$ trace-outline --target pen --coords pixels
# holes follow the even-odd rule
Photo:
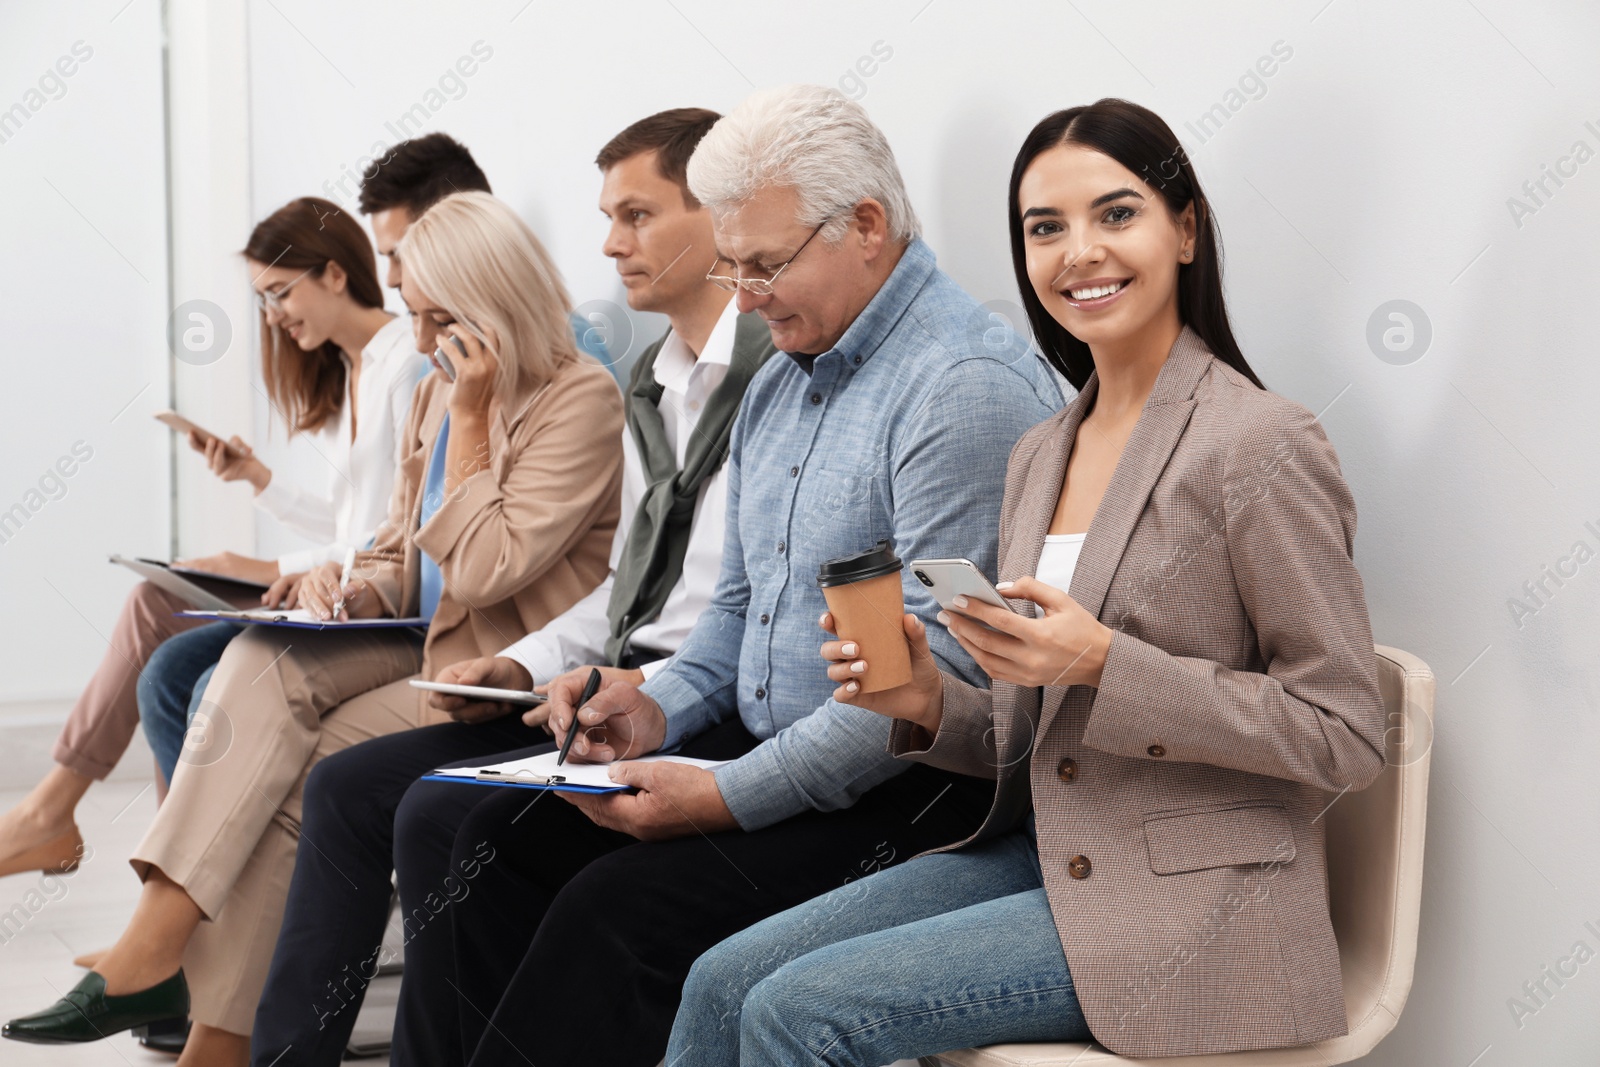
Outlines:
[[[601,679],[600,671],[596,668],[592,668],[574,712],[572,724],[559,752],[556,763],[559,767],[567,757],[574,738],[579,731],[577,716],[578,712],[593,698],[599,687]]]
[[[332,617],[335,621],[345,609],[346,604],[344,590],[350,580],[355,560],[356,551],[353,546],[347,548],[343,564],[338,597],[335,602]]]

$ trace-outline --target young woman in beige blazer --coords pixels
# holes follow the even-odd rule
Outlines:
[[[85,979],[51,1010],[6,1024],[6,1036],[35,1041],[83,1041],[188,1011],[195,1022],[182,1063],[245,1064],[250,1027],[274,946],[295,857],[303,783],[317,760],[360,741],[440,720],[408,681],[465,658],[492,655],[575,604],[604,578],[620,508],[622,403],[611,373],[575,348],[565,284],[536,237],[507,206],[486,193],[464,193],[441,200],[410,228],[399,249],[406,265],[401,292],[411,310],[420,352],[448,351],[455,380],[437,366],[416,389],[388,520],[341,590],[339,563],[311,571],[301,585],[300,604],[317,616],[431,616],[425,639],[405,629],[336,633],[255,626],[230,643],[205,694],[213,743],[179,764],[166,800],[132,861],[145,883],[130,926]]]
[[[1061,413],[1023,436],[1011,457],[999,533],[1000,587],[1012,610],[961,601],[940,619],[994,681],[987,691],[938,672],[915,615],[903,617],[916,665],[911,684],[865,696],[860,689],[873,668],[848,641],[822,645],[839,700],[896,718],[889,747],[897,756],[997,781],[992,813],[972,839],[881,872],[752,927],[705,954],[689,977],[667,1060],[692,1047],[694,1064],[871,1064],[1003,1041],[1090,1039],[1129,1058],[1198,1054],[1316,1042],[1346,1032],[1339,960],[1328,912],[1321,815],[1342,792],[1367,786],[1383,768],[1384,719],[1362,583],[1351,558],[1356,512],[1332,447],[1309,411],[1262,388],[1232,338],[1222,300],[1218,243],[1208,204],[1176,136],[1154,113],[1119,100],[1052,114],[1028,136],[1013,170],[1010,207],[1015,268],[1041,350],[1081,392]]]

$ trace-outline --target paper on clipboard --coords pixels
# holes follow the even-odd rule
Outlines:
[[[438,769],[425,777],[431,780],[588,792],[621,792],[631,788],[611,780],[608,775],[609,764],[568,762],[557,765],[557,752],[553,750],[527,758],[480,766]],[[707,769],[715,768],[725,762],[670,755],[650,755],[631,762],[677,762]]]

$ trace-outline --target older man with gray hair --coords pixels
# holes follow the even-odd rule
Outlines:
[[[454,833],[450,870],[492,851],[467,896],[451,907],[457,973],[406,974],[437,991],[429,1002],[457,1004],[463,1051],[471,1064],[521,1062],[652,1065],[663,1055],[684,979],[699,953],[752,923],[849,881],[968,835],[988,812],[994,786],[887,755],[888,720],[836,701],[821,658],[819,565],[889,540],[900,558],[967,557],[992,576],[1007,455],[1018,438],[1062,403],[1054,378],[1021,339],[987,336],[981,307],[935,266],[886,139],[859,106],[834,90],[801,85],[755,93],[705,135],[689,165],[690,190],[712,210],[717,256],[706,273],[764,319],[779,350],[749,384],[731,441],[724,562],[710,605],[668,665],[639,687],[613,682],[577,713],[576,758],[605,762],[664,752],[724,761],[714,768],[667,762],[619,762],[610,776],[635,791],[601,795],[493,790],[460,822],[419,828],[424,834]],[[981,685],[981,672],[941,625],[926,627],[939,668]],[[560,682],[552,687],[550,720],[560,738],[573,725],[579,693]],[[907,568],[900,573],[907,611],[931,622],[939,608]],[[449,852],[436,841],[414,848],[401,841],[396,858]]]

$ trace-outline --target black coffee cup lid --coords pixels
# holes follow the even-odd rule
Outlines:
[[[894,553],[888,540],[880,540],[874,548],[852,555],[829,560],[821,564],[818,575],[818,586],[823,587],[837,586],[878,577],[900,571],[904,564]]]

